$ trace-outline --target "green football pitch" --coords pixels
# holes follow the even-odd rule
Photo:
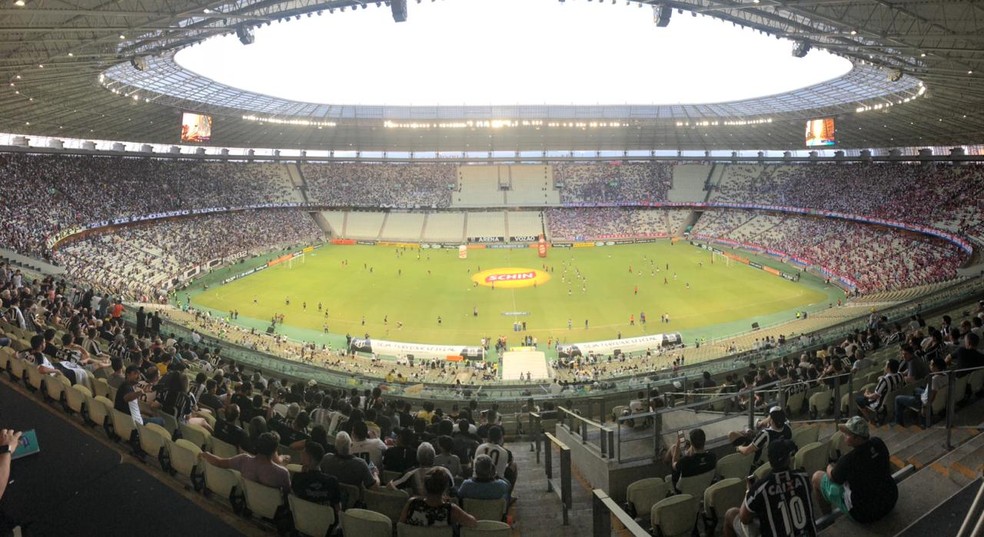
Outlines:
[[[752,321],[767,324],[794,318],[797,310],[815,311],[842,296],[838,290],[806,274],[796,283],[736,262],[727,262],[685,242],[660,241],[655,243],[570,249],[551,248],[547,258],[539,258],[535,249],[469,249],[467,259],[459,259],[457,249],[400,249],[388,246],[325,246],[304,256],[223,285],[215,282],[250,265],[240,264],[202,280],[177,299],[224,316],[231,310],[239,311],[239,324],[264,329],[275,315],[285,316],[277,331],[305,341],[336,342],[344,334],[407,342],[476,345],[482,337],[506,336],[512,346],[526,333],[544,343],[551,339],[567,343],[632,337],[655,333],[681,332],[686,343],[697,338],[721,337],[748,330]],[[509,288],[517,283],[501,279],[495,288],[471,280],[481,270],[486,276],[494,268],[521,275],[537,271],[537,284]],[[513,331],[515,322],[526,322],[526,331],[519,334]],[[664,314],[669,315],[669,325],[659,322]]]

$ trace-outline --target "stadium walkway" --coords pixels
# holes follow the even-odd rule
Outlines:
[[[530,451],[530,442],[513,442],[505,445],[511,450],[519,468],[519,478],[513,494],[518,498],[510,512],[514,520],[513,537],[555,537],[560,534],[569,537],[588,537],[592,534],[591,487],[577,472],[576,466],[572,468],[574,474],[572,484],[572,508],[569,515],[569,525],[564,527],[562,503],[556,492],[548,492],[543,457],[541,453],[540,463],[536,463],[536,453]],[[554,477],[559,480],[559,470],[555,462]]]

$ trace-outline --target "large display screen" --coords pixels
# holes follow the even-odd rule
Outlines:
[[[805,132],[805,145],[808,147],[815,147],[832,146],[836,144],[835,129],[834,118],[822,118],[820,119],[813,119],[807,121]]]
[[[211,135],[212,121],[212,117],[205,115],[185,112],[182,116],[181,142],[194,143],[198,143],[209,142]]]

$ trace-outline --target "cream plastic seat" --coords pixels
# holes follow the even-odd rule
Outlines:
[[[766,476],[771,470],[771,464],[767,462],[756,469],[753,473],[756,479],[756,480],[760,480]]]
[[[795,455],[793,463],[793,468],[805,471],[808,476],[812,476],[814,472],[825,469],[829,460],[829,450],[826,442],[813,442],[800,447]]]
[[[809,401],[810,416],[814,418],[820,418],[826,416],[830,411],[832,403],[833,391],[828,389],[814,394],[810,396]]]
[[[716,526],[723,518],[728,509],[735,507],[739,507],[744,499],[746,491],[745,480],[741,478],[726,478],[713,484],[705,490],[703,506],[703,518],[707,536],[714,535]]]
[[[360,537],[392,537],[393,522],[385,515],[364,509],[352,508],[342,512],[341,517],[343,534]]]
[[[460,530],[460,537],[510,537],[512,531],[509,525],[503,522],[487,520],[479,520],[476,528],[468,528],[462,527]]]
[[[664,537],[685,537],[691,535],[695,525],[699,507],[699,500],[688,494],[677,494],[661,501],[652,507],[651,514],[651,523],[654,530],[658,527],[660,534]]]
[[[210,451],[211,435],[207,430],[197,425],[180,423],[179,426],[181,437],[190,441],[201,448],[204,451]]]
[[[713,470],[698,475],[680,478],[676,484],[676,489],[683,494],[688,494],[699,501],[703,498],[705,490],[710,486],[715,475],[715,471]]]
[[[83,386],[76,385],[65,390],[65,405],[67,410],[71,413],[77,413],[85,418],[88,411],[87,407],[92,398],[91,390]]]
[[[187,440],[179,439],[171,444],[170,449],[170,462],[173,474],[181,475],[185,478],[190,480],[197,490],[200,490],[200,477],[203,471],[199,457],[202,450]]]
[[[93,381],[93,389],[96,395],[106,397],[112,399],[110,396],[110,387],[106,379],[100,378]]]
[[[626,490],[626,501],[633,505],[637,517],[649,514],[653,505],[666,498],[669,494],[671,490],[671,484],[658,477],[646,478],[634,482],[629,485]]]
[[[42,386],[42,382],[45,375],[41,373],[37,366],[30,363],[25,362],[26,383],[30,391],[32,391],[41,394]]]
[[[745,479],[750,473],[754,454],[750,453],[749,454],[733,453],[723,457],[717,461],[716,468],[717,475],[724,479],[731,478]]]
[[[29,365],[26,361],[16,356],[10,360],[8,369],[10,377],[15,381],[23,381],[25,376],[25,370]]]
[[[311,502],[290,494],[287,499],[293,516],[295,530],[303,535],[311,537],[325,537],[336,522],[335,510],[332,506]]]
[[[353,507],[362,500],[362,487],[341,483],[339,483],[339,487],[342,497],[342,508],[344,511]]]
[[[801,427],[795,428],[792,432],[792,440],[799,450],[808,444],[809,444],[817,441],[819,436],[819,428],[807,426],[805,427]]]
[[[502,521],[506,513],[507,505],[505,499],[483,500],[467,498],[463,500],[461,508],[478,520],[485,520]]]
[[[235,470],[220,468],[211,464],[206,461],[202,461],[201,466],[204,472],[205,488],[212,493],[229,501],[233,508],[237,513],[241,511],[241,507],[238,506],[239,499],[241,494],[241,476],[239,472]]]
[[[110,416],[113,427],[113,431],[120,441],[127,442],[135,442],[138,438],[138,433],[136,424],[130,414],[121,412],[112,408]]]
[[[89,417],[92,422],[101,427],[110,435],[113,431],[111,418],[111,414],[114,409],[113,402],[104,397],[100,396],[96,396],[91,399],[91,404],[89,410]]]
[[[400,515],[410,496],[404,490],[392,490],[381,488],[376,489],[367,489],[363,491],[363,499],[367,509],[384,514],[392,520],[399,520]]]
[[[416,526],[403,523],[397,523],[397,537],[453,537],[453,528],[450,526]]]
[[[225,458],[231,458],[239,453],[239,449],[235,446],[212,436],[210,441],[211,445],[211,452],[217,456]]]
[[[170,436],[167,431],[158,425],[152,423],[148,423],[138,427],[138,432],[139,444],[142,451],[148,455],[157,459],[163,470],[169,471],[171,466],[170,459],[171,444],[172,444]]]
[[[244,493],[246,505],[253,514],[266,519],[276,520],[279,509],[286,504],[285,496],[279,488],[267,486],[240,476],[240,481],[242,489]]]
[[[63,402],[64,398],[64,394],[66,390],[71,389],[71,382],[61,374],[53,377],[47,377],[43,380],[44,392],[48,401],[59,402]]]

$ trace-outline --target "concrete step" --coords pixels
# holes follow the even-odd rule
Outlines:
[[[945,447],[946,433],[945,429],[929,429],[921,435],[919,440],[909,444],[894,452],[890,451],[892,458],[893,465],[900,467],[911,464],[920,469],[934,462],[941,457],[947,454],[949,450]],[[951,438],[952,446],[956,447],[977,435],[976,431],[961,429],[954,429]]]
[[[978,445],[977,449],[952,462],[949,467],[949,478],[959,484],[965,484],[971,482],[981,476],[984,466],[984,445]],[[984,444],[981,441],[977,444]]]
[[[929,468],[938,473],[953,480],[959,484],[964,484],[977,475],[970,475],[973,468],[980,465],[983,455],[979,452],[984,445],[984,435],[978,435],[929,465]]]
[[[898,534],[899,537],[919,537],[929,535],[949,536],[957,533],[973,503],[980,486],[980,479],[966,485],[954,495],[950,497]]]

